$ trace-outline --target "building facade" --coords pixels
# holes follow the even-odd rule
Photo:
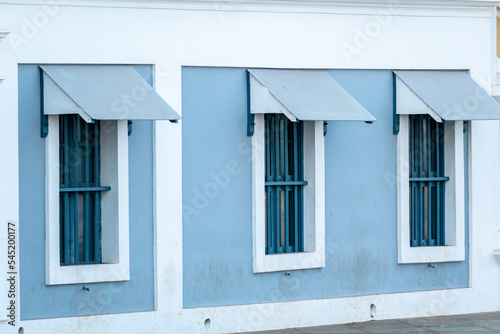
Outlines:
[[[411,317],[500,311],[500,268],[496,250],[500,248],[500,107],[491,96],[497,95],[497,2],[488,0],[404,1],[245,1],[0,1],[0,153],[3,158],[0,167],[0,240],[2,277],[0,285],[0,333],[136,333],[230,333]]]

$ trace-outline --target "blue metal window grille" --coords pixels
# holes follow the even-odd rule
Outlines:
[[[303,188],[308,182],[304,181],[303,160],[303,122],[291,122],[282,114],[265,114],[265,141],[266,179],[265,183],[266,219],[266,254],[303,252]]]
[[[59,136],[60,142],[59,154],[60,160],[60,261],[61,265],[95,264],[101,263],[101,191],[106,191],[112,189],[108,187],[100,187],[100,147],[99,121],[92,124],[87,123],[78,115],[60,115],[59,120],[60,132]]]
[[[410,167],[410,202],[411,246],[441,246],[445,244],[445,183],[450,178],[445,176],[444,124],[437,122],[428,115],[410,115],[409,163]]]

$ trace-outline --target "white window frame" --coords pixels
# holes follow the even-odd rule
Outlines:
[[[465,261],[465,224],[464,201],[464,156],[463,121],[444,121],[445,159],[445,175],[451,178],[446,182],[445,201],[445,246],[429,246],[411,247],[410,243],[409,164],[409,115],[400,115],[400,128],[397,140],[397,205],[398,263],[429,263]]]
[[[273,254],[265,254],[265,176],[265,129],[264,114],[255,114],[255,130],[252,139],[252,226],[253,248],[253,272],[258,273],[317,268],[325,267],[325,185],[323,121],[304,121],[304,179],[309,182],[304,188],[304,252]]]
[[[49,124],[49,131],[46,141],[46,284],[50,285],[100,282],[123,281],[130,279],[129,266],[129,207],[128,166],[128,130],[127,121],[101,121],[100,131],[101,159],[101,181],[103,185],[111,186],[111,190],[102,193],[101,201],[102,259],[102,264],[88,264],[64,266],[60,266],[59,211],[59,196],[60,192],[59,173],[59,116],[48,116]]]

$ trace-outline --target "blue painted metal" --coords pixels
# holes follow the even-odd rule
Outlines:
[[[133,129],[132,124],[133,126],[133,121],[130,120],[129,119],[127,123],[128,127],[128,135],[129,137],[132,133]]]
[[[100,191],[110,191],[111,187],[99,186],[100,165],[99,146],[99,122],[87,123],[77,115],[60,115],[60,171],[61,175],[60,200],[60,233],[61,265],[70,265],[100,263],[100,250],[101,246],[100,239]]]
[[[448,177],[434,177],[430,176],[432,177],[410,177],[409,180],[412,181],[449,181],[450,178]]]
[[[44,100],[43,81],[43,77],[44,76],[40,75],[40,107],[41,105],[40,112],[40,135],[42,138],[46,138],[48,134],[48,116],[44,114]],[[40,68],[40,72],[41,74],[41,70]]]
[[[94,120],[177,120],[181,118],[131,66],[115,65],[41,65],[40,68],[67,94],[67,98],[75,103]],[[65,114],[68,110],[50,110],[44,109],[45,114]]]
[[[247,96],[247,136],[253,136],[254,132],[255,121],[254,118],[254,114],[251,113],[251,98],[250,79],[250,75],[247,71],[246,76],[246,80],[247,84],[246,88]]]
[[[307,185],[308,183],[308,181],[275,181],[277,182],[272,181],[270,182],[265,182],[265,185],[268,186],[284,186],[301,185]]]
[[[393,134],[395,135],[399,134],[400,126],[400,119],[398,114],[397,113],[397,91],[396,86],[397,88],[396,81],[396,74],[392,72],[392,83],[393,99],[392,97],[393,106],[392,111],[393,109]]]
[[[444,245],[445,226],[444,207],[445,200],[444,196],[445,184],[449,177],[444,176],[444,124],[436,122],[430,115],[410,115],[410,198],[411,206],[410,211],[411,233],[411,246],[439,246]]]
[[[376,121],[374,117],[325,71],[319,70],[293,70],[249,69],[248,71],[259,83],[268,88],[272,96],[278,100],[285,108],[299,120],[312,120],[327,121],[332,120],[343,121]]]
[[[500,104],[475,82],[466,71],[395,71],[394,72],[417,96],[444,120],[500,120]]]
[[[90,191],[83,191],[84,202],[83,233],[84,238],[83,243],[84,254],[79,254],[84,256],[83,263],[90,263],[90,240],[94,240],[93,239],[90,229]],[[93,140],[93,134],[90,133],[89,124],[87,123],[83,123],[84,128],[83,131],[87,137],[84,143],[84,151],[87,155],[84,161],[84,172],[85,188],[90,187],[90,167],[92,155],[90,152],[90,140],[94,141]]]
[[[101,203],[101,193],[102,192],[98,191],[93,194],[94,198],[93,213],[93,252],[95,260],[95,263],[101,263],[101,241],[101,210],[98,209]],[[100,145],[95,145],[93,152],[93,167],[94,171],[100,170]],[[100,173],[94,173],[94,183],[97,187],[101,182],[100,177]],[[99,143],[100,138],[100,134],[98,131],[94,131],[93,136],[94,136],[93,141],[95,143]],[[102,191],[106,191],[111,190],[111,187],[103,187]]]
[[[283,114],[265,114],[266,160],[266,227],[267,239],[266,254],[286,253],[303,251],[302,231],[303,227],[303,215],[302,200],[303,187],[307,184],[300,169],[303,163],[302,130],[302,122],[290,122]]]
[[[84,192],[82,191],[88,192],[107,191],[111,190],[111,187],[107,186],[103,187],[92,187],[88,186],[86,187],[62,187],[60,188],[60,192],[64,193],[65,192]]]

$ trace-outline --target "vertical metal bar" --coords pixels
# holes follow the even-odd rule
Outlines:
[[[432,151],[431,146],[432,148],[431,142],[432,138],[431,137],[431,119],[427,114],[426,117],[426,136],[427,138],[426,143],[427,163],[427,172],[426,176],[431,176],[431,170],[432,162],[431,164],[432,158]]]
[[[275,227],[277,223],[276,219],[275,200],[275,187],[271,186],[267,187],[268,222],[267,226],[268,228],[268,253],[273,254],[277,253],[276,238],[276,227]],[[266,141],[268,164],[268,173],[267,171],[269,181],[276,181],[275,166],[276,162],[274,158],[275,157],[274,132],[274,115],[265,115],[266,121]]]
[[[295,251],[300,252],[299,223],[300,218],[299,213],[299,189],[302,189],[302,186],[297,186],[297,184],[294,188],[294,231]],[[294,173],[293,178],[294,182],[299,180],[299,156],[298,151],[299,149],[298,144],[299,140],[298,135],[298,126],[297,122],[293,122],[293,157],[294,167],[293,171]]]
[[[290,252],[293,251],[292,248],[290,237],[290,226],[289,205],[289,192],[290,186],[284,186],[285,206],[284,211],[285,215],[285,246],[286,252]]]
[[[445,232],[446,234],[445,227],[445,191],[446,183],[442,181],[440,192],[440,205],[441,209],[440,216],[440,224],[439,228],[440,232],[440,245],[445,245]],[[445,138],[444,125],[443,123],[439,124],[441,136],[440,137],[439,144],[441,153],[439,158],[440,162],[440,166],[439,175],[445,176],[445,155],[444,142]],[[467,161],[464,162],[467,163]]]
[[[416,164],[415,159],[415,142],[414,119],[412,115],[409,115],[409,119],[410,137],[409,152],[410,150],[410,168],[409,166],[410,172],[410,177],[414,177],[415,165]]]
[[[418,244],[421,245],[424,237],[423,228],[424,230],[424,216],[423,193],[424,191],[422,182],[418,182],[419,190],[418,206],[419,216],[419,223],[418,234],[419,232],[418,239]],[[417,154],[419,155],[419,176],[422,176],[423,172],[423,119],[420,114],[418,117],[418,138],[417,142],[418,146],[418,150]]]
[[[88,191],[86,191],[84,197],[84,249],[85,263],[90,263],[90,238],[91,240],[90,231],[90,195]],[[85,128],[84,134],[85,138],[85,153],[84,157],[85,169],[85,186],[88,187],[90,186],[90,149],[90,138],[91,134],[89,125],[85,122],[84,124]]]
[[[442,232],[441,228],[442,224],[441,217],[441,202],[442,198],[441,193],[441,187],[442,181],[438,181],[437,183],[436,181],[436,193],[437,197],[436,202],[436,217],[437,221],[436,222],[437,226],[436,227],[436,245],[442,245],[441,242],[441,238]]]
[[[272,201],[272,188],[268,186],[266,190],[267,194],[266,198],[267,202],[266,204],[267,206],[267,227],[266,225],[267,231],[267,254],[273,254],[274,252],[272,232],[273,228],[272,229],[273,223]]]
[[[426,135],[427,139],[426,141],[427,167],[427,171],[426,176],[432,176],[431,170],[432,164],[432,148],[431,139],[432,141],[431,134],[431,127],[432,123],[430,115],[425,115],[426,123]],[[431,186],[431,182],[427,182],[428,195],[427,212],[428,226],[427,224],[428,232],[427,230],[428,240],[427,245],[433,245],[432,234],[432,220],[431,215],[432,217]]]
[[[414,182],[410,181],[409,183],[410,203],[409,220],[410,218],[410,246],[415,246],[415,220],[414,207],[415,209],[414,203],[415,197]],[[413,177],[414,173],[414,169],[415,161],[414,156],[415,152],[414,147],[414,120],[412,115],[408,115],[409,123],[409,143],[408,147],[409,151],[409,176]]]
[[[440,210],[441,210],[440,206],[442,197],[441,196],[441,181],[437,181],[436,184],[436,223],[435,221],[436,227],[436,245],[441,245],[441,226],[442,224],[440,216]],[[436,176],[445,176],[441,174],[441,133],[440,124],[436,122],[436,133],[435,142],[436,140],[435,146],[436,150],[435,154],[436,164]]]
[[[269,149],[270,171],[269,169],[270,180],[275,180],[275,174],[274,176],[275,167],[275,163],[274,155],[275,157],[274,148],[275,150],[274,141],[274,120],[273,115],[266,115],[268,118],[268,137]],[[270,235],[271,240],[270,242],[272,253],[276,253],[276,248],[275,241],[276,243],[275,230],[275,212],[273,202],[274,204],[274,187],[270,186],[268,188],[270,192],[269,201],[269,209],[268,207],[270,217],[269,222],[269,226],[270,230],[268,232]]]
[[[278,176],[276,172],[277,168],[276,154],[276,142],[275,138],[276,134],[276,128],[275,121],[276,123],[275,115],[272,115],[269,121],[271,130],[270,135],[271,139],[270,143],[271,147],[272,160],[271,171],[272,179],[276,181],[278,180]],[[273,253],[278,253],[278,249],[279,245],[277,243],[277,230],[276,225],[278,224],[278,220],[276,210],[277,196],[276,191],[276,187],[272,186],[271,188],[272,196],[272,201],[271,205],[272,211],[272,235]]]
[[[411,200],[411,211],[410,215],[411,221],[411,246],[417,246],[416,242],[417,240],[416,235],[416,231],[415,214],[414,209],[415,211],[416,189],[415,184],[414,182],[410,182]]]
[[[69,264],[70,254],[70,222],[70,194],[65,192],[64,197],[64,228],[64,264],[67,265]],[[64,115],[65,116],[58,116],[63,118],[64,151],[64,159],[63,163],[64,173],[64,182],[65,186],[69,186],[69,172],[70,150],[70,145],[69,141],[70,135],[68,116]]]
[[[303,233],[304,225],[304,212],[303,207],[304,203],[303,198],[303,186],[299,186],[299,215],[298,226],[299,234],[298,243],[299,247],[298,251],[302,252],[304,248],[304,237]],[[298,162],[299,176],[300,180],[304,180],[303,161],[303,123],[301,122],[297,125],[298,137]]]
[[[440,223],[439,230],[440,232],[439,245],[445,245],[445,237],[446,233],[445,226],[445,182],[442,182],[442,185],[440,191],[440,210],[439,215]]]
[[[101,226],[101,192],[96,192],[95,194],[93,230],[94,246],[93,258],[95,263],[101,263],[101,240],[100,236]],[[93,140],[94,148],[93,152],[94,154],[94,175],[95,179],[94,181],[96,186],[100,186],[100,122],[96,121],[94,128],[94,136]]]
[[[60,264],[64,264],[64,204],[64,194],[59,193],[59,258]],[[59,187],[65,187],[64,180],[64,135],[62,121],[63,123],[63,118],[59,116],[58,120],[59,124]]]
[[[428,208],[427,206],[428,214],[427,212],[428,220],[428,236],[429,242],[428,240],[428,245],[433,245],[435,244],[435,240],[434,240],[432,231],[433,231],[432,207],[432,186],[433,182],[427,182],[428,186]]]
[[[269,186],[265,186],[266,196],[266,227],[267,245],[266,254],[272,254],[272,227],[271,194],[271,190]],[[264,114],[265,129],[264,127],[265,135],[265,148],[266,170],[266,181],[271,181],[271,166],[270,139],[270,130],[269,114]]]
[[[68,225],[68,247],[69,253],[68,260],[68,264],[74,264],[74,208],[75,204],[74,199],[74,194],[69,194],[69,202]],[[72,157],[74,154],[74,147],[73,143],[74,133],[74,122],[72,116],[67,116],[68,130],[69,134],[68,139],[69,154],[67,162],[68,164],[68,171],[69,185],[74,187],[74,170],[73,166]]]
[[[291,233],[290,225],[289,204],[290,206],[289,199],[289,193],[290,189],[289,185],[284,187],[285,203],[285,209],[284,207],[285,214],[285,244],[286,252],[292,252],[291,245],[291,240],[290,231]],[[283,145],[284,151],[284,180],[289,181],[292,179],[289,175],[289,150],[288,152],[289,145],[289,141],[288,124],[290,121],[285,118],[283,124],[284,130],[284,141]]]
[[[417,124],[418,120],[416,115],[410,115],[410,123],[413,130],[412,138],[413,144],[412,150],[413,158],[413,167],[412,165],[413,173],[413,177],[418,176],[418,145],[417,147],[418,141],[418,131]],[[419,194],[418,191],[417,182],[413,182],[414,191],[414,195],[412,203],[413,205],[413,209],[412,211],[414,222],[415,246],[419,246],[418,231],[419,224],[418,223],[418,198]]]
[[[280,170],[280,149],[279,144],[280,128],[279,115],[273,115],[274,119],[274,137],[275,143],[274,141],[275,151],[275,177],[279,182]],[[276,212],[276,221],[274,225],[276,230],[276,235],[275,233],[276,241],[276,247],[278,253],[281,245],[281,235],[280,224],[281,220],[280,211],[280,206],[279,189],[276,188],[275,206]]]
[[[423,176],[423,170],[424,172],[423,165],[423,137],[423,118],[420,114],[418,117],[418,125],[417,123],[418,129],[418,137],[419,135],[417,142],[418,146],[419,164],[418,169],[419,177]]]
[[[412,169],[412,177],[418,177],[419,173],[419,166],[420,158],[418,152],[419,152],[418,137],[418,127],[419,121],[418,116],[414,115],[410,116],[410,121],[412,129],[412,158],[413,162]],[[413,226],[414,242],[414,246],[420,246],[419,231],[420,226],[419,221],[419,213],[418,208],[419,190],[417,182],[413,182],[413,193],[412,204]]]
[[[78,187],[79,185],[79,173],[81,160],[80,153],[79,145],[79,141],[81,137],[80,124],[80,117],[76,115],[73,117],[74,123],[74,128],[75,134],[73,143],[74,145],[74,151],[77,156],[76,158],[74,169],[75,186]],[[80,192],[75,192],[74,196],[75,200],[74,211],[74,224],[73,228],[74,236],[74,240],[73,244],[74,248],[74,264],[79,264],[79,202],[79,198]]]

